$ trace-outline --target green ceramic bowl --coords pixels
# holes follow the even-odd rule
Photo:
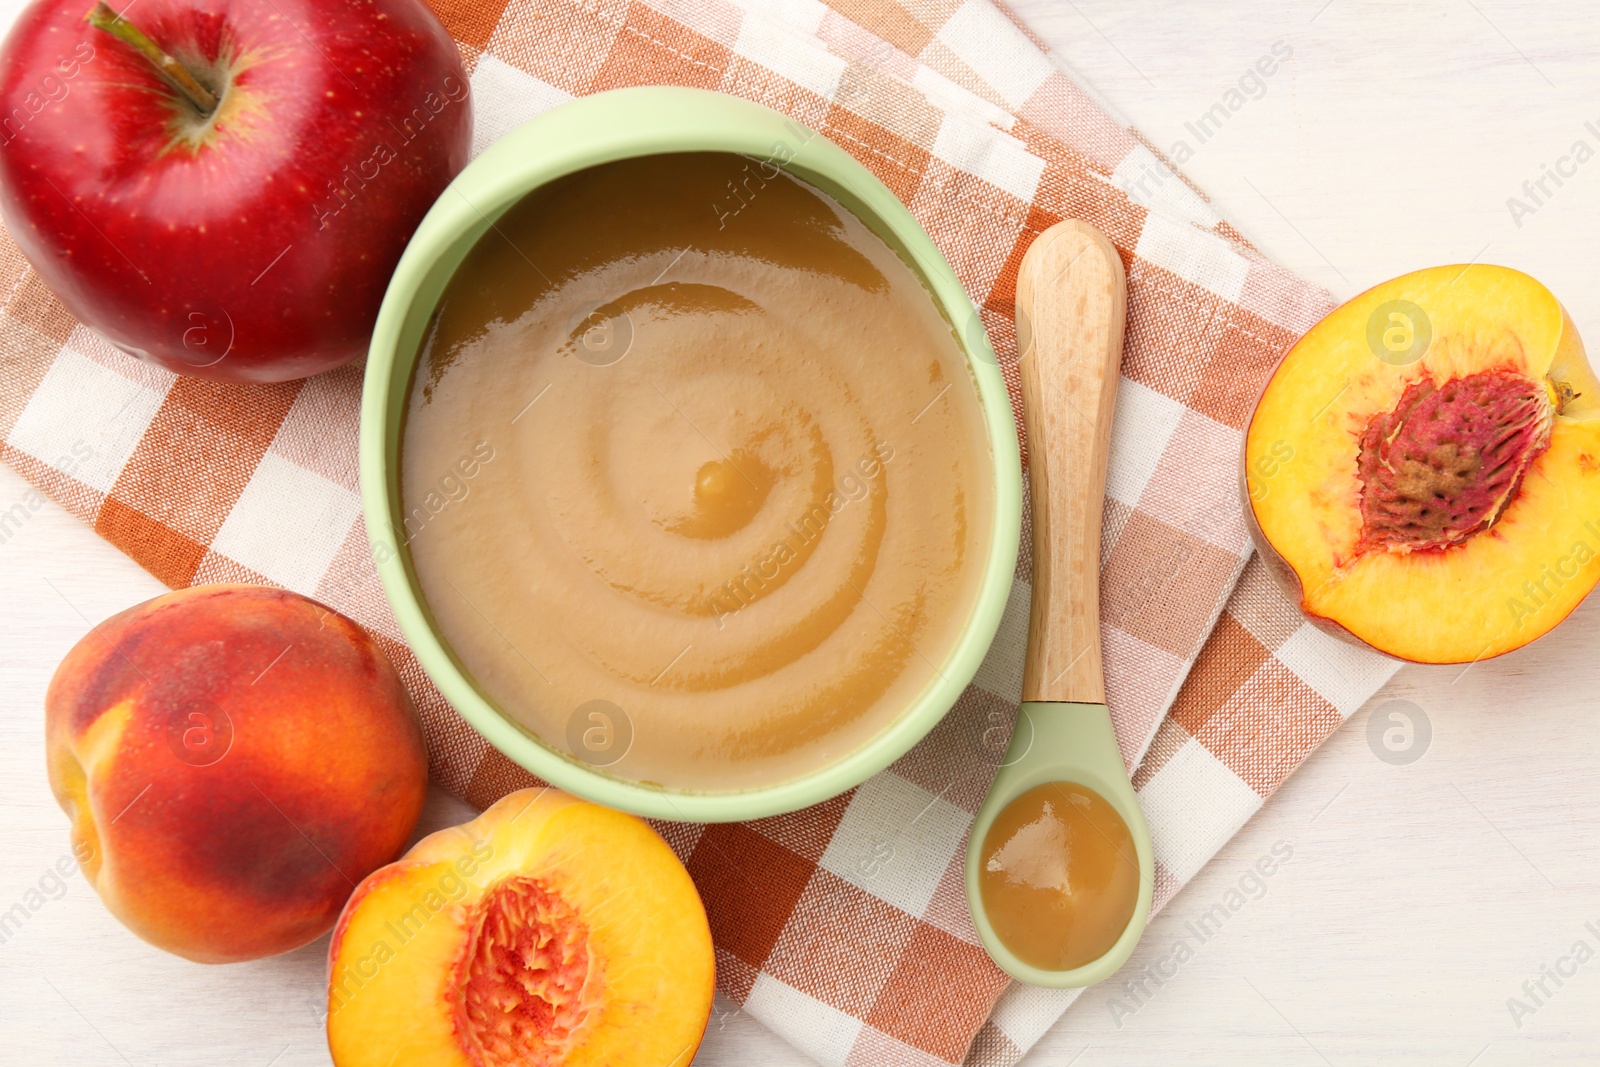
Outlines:
[[[499,751],[545,780],[587,799],[646,816],[697,821],[742,820],[795,810],[831,798],[881,771],[916,743],[944,716],[974,675],[996,632],[1013,578],[1020,524],[1021,478],[1016,432],[1005,383],[972,304],[942,254],[898,199],[866,169],[835,144],[780,113],[735,97],[682,87],[613,90],[559,106],[507,135],[468,166],[441,196],[417,229],[393,276],[376,322],[366,368],[361,416],[360,465],[364,511],[379,576],[401,630],[428,675],[457,710]],[[501,215],[532,190],[556,178],[608,161],[682,151],[724,151],[771,161],[836,198],[885,240],[919,274],[963,345],[987,423],[994,482],[991,544],[975,609],[939,677],[878,735],[836,762],[805,776],[739,792],[699,792],[659,788],[621,779],[547,746],[480,692],[435,628],[411,565],[400,520],[399,457],[403,414],[424,331],[445,286],[468,252]]]

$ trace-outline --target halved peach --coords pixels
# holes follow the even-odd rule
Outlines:
[[[1570,317],[1546,287],[1526,274],[1496,265],[1438,267],[1405,275],[1361,294],[1323,319],[1288,352],[1266,386],[1246,430],[1243,481],[1257,544],[1310,620],[1329,631],[1403,659],[1433,663],[1470,662],[1516,649],[1549,630],[1569,614],[1600,578],[1600,388]]]
[[[556,791],[528,789],[508,795],[469,823],[434,833],[361,883],[345,907],[330,944],[328,1041],[336,1067],[501,1067],[560,1064],[566,1067],[687,1067],[700,1044],[713,1000],[714,958],[706,915],[688,874],[666,843],[642,820]]]

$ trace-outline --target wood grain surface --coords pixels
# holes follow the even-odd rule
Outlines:
[[[1041,1041],[1022,1067],[1267,1064],[1293,1067],[1589,1065],[1600,1056],[1600,956],[1585,963],[1515,1020],[1506,1003],[1583,941],[1600,950],[1600,833],[1600,598],[1591,598],[1551,635],[1510,656],[1461,669],[1408,667],[1316,753],[1153,923],[1127,969],[1145,992],[1137,1000],[1120,981],[1089,991]],[[1184,171],[1238,228],[1277,262],[1345,297],[1414,267],[1477,259],[1520,267],[1548,282],[1596,350],[1600,335],[1600,157],[1590,159],[1518,224],[1506,203],[1583,141],[1600,149],[1600,23],[1589,3],[1518,4],[1512,0],[1208,0],[1183,4],[1118,0],[1017,0],[1025,21],[1164,152],[1188,143]],[[204,968],[152,951],[120,928],[76,875],[0,947],[0,1064],[24,1067],[327,1067],[314,1007],[327,943],[261,963]],[[161,591],[158,583],[58,508],[42,506],[0,543],[0,911],[23,899],[67,851],[67,821],[48,794],[43,759],[42,696],[54,664],[93,622]],[[804,1067],[810,1062],[727,1003],[720,1001],[696,1067]],[[1280,41],[1293,55],[1203,144],[1186,129]],[[1366,731],[1398,712],[1430,725],[1431,737],[1409,765],[1379,760]],[[28,499],[24,482],[0,468],[0,512]],[[460,805],[435,796],[428,827],[464,818]],[[1278,845],[1293,852],[1269,879],[1251,872]],[[1189,931],[1221,906],[1229,917],[1201,943]],[[0,16],[8,25],[20,3],[5,0]]]
[[[1073,701],[1103,705],[1105,699],[1099,623],[1099,545],[1110,435],[1126,315],[1126,283],[1121,257],[1107,238],[1087,222],[1068,219],[1043,231],[1029,248],[1020,267],[1016,298],[1021,380],[1029,458],[1034,570],[1029,630],[1022,689],[1023,701]]]

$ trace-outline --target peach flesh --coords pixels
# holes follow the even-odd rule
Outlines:
[[[1445,549],[1491,527],[1515,497],[1530,465],[1548,449],[1555,410],[1547,388],[1514,371],[1490,370],[1436,384],[1427,376],[1408,385],[1393,411],[1374,414],[1361,438],[1357,469],[1361,481],[1362,551],[1387,550],[1406,552]]]
[[[370,875],[350,897],[329,945],[327,1034],[332,1061],[346,1067],[687,1067],[700,1043],[712,1005],[715,960],[706,915],[688,873],[666,842],[642,820],[547,789],[512,792],[471,822],[428,835],[400,860]]]
[[[1243,470],[1247,520],[1263,559],[1313,626],[1405,661],[1470,664],[1509,652],[1541,637],[1571,613],[1600,579],[1600,386],[1572,319],[1546,285],[1519,271],[1481,263],[1422,269],[1378,285],[1334,310],[1298,340],[1273,372],[1247,423]],[[1375,416],[1415,407],[1416,393],[1403,402],[1407,388],[1424,383],[1440,391],[1483,373],[1506,378],[1477,380],[1500,401],[1520,392],[1523,398],[1502,408],[1507,423],[1544,408],[1550,431],[1513,433],[1498,461],[1439,453],[1437,469],[1407,468],[1396,459],[1429,460],[1424,418],[1415,422],[1406,445],[1383,473],[1361,469],[1361,445]],[[1378,330],[1401,319],[1426,342],[1397,353]],[[1421,475],[1413,495],[1401,494],[1400,474]],[[1453,443],[1485,445],[1497,439],[1495,430]],[[1369,485],[1387,479],[1394,494],[1387,502]],[[1475,488],[1465,501],[1447,490],[1468,485]],[[1430,512],[1428,524],[1415,525],[1425,502]],[[1444,473],[1468,474],[1453,487]]]

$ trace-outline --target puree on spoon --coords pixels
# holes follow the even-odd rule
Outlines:
[[[683,153],[612,162],[548,183],[507,212],[468,254],[441,299],[409,397],[400,457],[406,539],[419,583],[441,635],[483,693],[547,744],[623,777],[680,789],[724,791],[776,784],[832,764],[889,725],[936,677],[974,607],[992,533],[992,463],[981,408],[961,347],[920,280],[882,240],[834,200],[770,164],[727,153]]]

